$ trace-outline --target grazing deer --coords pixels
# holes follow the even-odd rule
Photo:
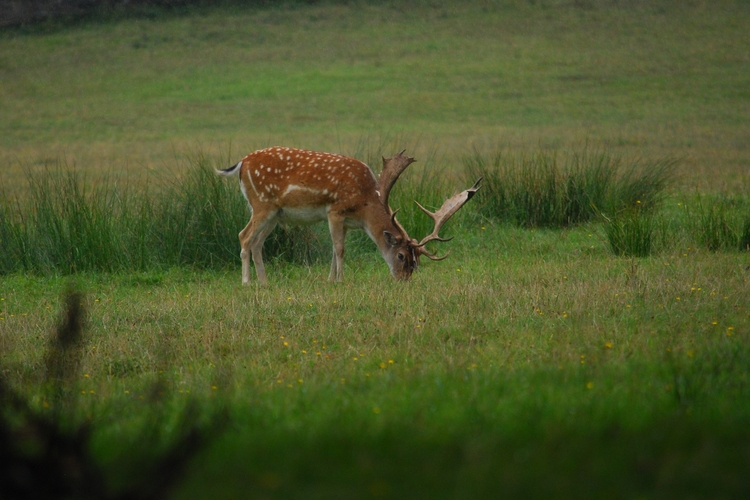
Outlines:
[[[348,229],[363,229],[377,246],[395,278],[401,280],[408,279],[419,264],[419,256],[424,255],[433,260],[442,260],[426,250],[425,245],[431,241],[449,241],[438,236],[438,232],[444,223],[470,199],[478,189],[481,178],[471,188],[449,198],[437,212],[431,213],[417,203],[419,207],[433,219],[435,224],[433,232],[419,242],[409,237],[388,204],[389,193],[400,175],[415,160],[400,153],[389,159],[383,158],[383,170],[378,181],[367,165],[355,159],[333,154],[281,147],[274,147],[253,152],[231,167],[216,172],[224,177],[239,173],[241,190],[251,207],[252,215],[248,224],[240,233],[243,285],[250,281],[249,257],[252,255],[259,283],[267,283],[262,254],[264,241],[278,223],[298,225],[309,224],[327,220],[333,244],[333,257],[328,280],[342,281],[345,236]]]

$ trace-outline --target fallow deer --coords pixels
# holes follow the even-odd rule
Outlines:
[[[231,167],[216,172],[221,175],[230,176],[239,173],[240,187],[252,210],[251,220],[240,234],[243,285],[250,281],[249,258],[251,254],[260,284],[267,283],[262,254],[264,241],[278,223],[297,225],[309,224],[327,220],[333,244],[333,257],[328,280],[342,281],[345,236],[348,229],[363,229],[377,246],[395,278],[399,280],[408,279],[417,267],[422,254],[433,260],[443,260],[426,250],[425,245],[431,241],[450,241],[437,236],[443,224],[473,196],[479,188],[480,178],[473,187],[449,198],[435,214],[416,203],[435,223],[433,232],[418,242],[410,237],[397,220],[388,203],[391,189],[403,171],[415,160],[400,153],[388,159],[383,158],[383,169],[378,180],[367,165],[355,159],[335,154],[281,147],[273,147],[253,152]]]

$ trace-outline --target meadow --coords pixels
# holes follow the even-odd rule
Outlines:
[[[395,2],[202,8],[173,13],[4,30],[0,35],[0,242],[0,375],[34,410],[92,430],[89,448],[114,492],[122,490],[180,435],[181,415],[192,414],[211,440],[193,457],[172,498],[450,498],[545,497],[744,498],[750,491],[750,342],[750,149],[750,40],[746,35],[750,12],[746,3],[608,2]],[[372,243],[361,234],[348,236],[344,284],[326,282],[330,251],[326,228],[278,230],[267,248],[269,286],[240,286],[238,233],[249,215],[236,185],[212,174],[253,149],[277,144],[349,154],[378,169],[380,158],[404,149],[419,160],[396,186],[393,201],[406,228],[420,236],[431,228],[411,200],[433,207],[483,174],[483,190],[445,227],[444,262],[425,262],[409,283],[394,282]],[[60,317],[60,298],[72,287],[82,292],[86,314],[84,339],[62,401],[53,398],[49,385],[50,334]]]

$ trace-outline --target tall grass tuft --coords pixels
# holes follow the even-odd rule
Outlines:
[[[632,257],[645,257],[650,256],[654,248],[655,232],[655,218],[653,214],[647,211],[636,209],[622,211],[607,219],[604,228],[605,234],[611,251],[614,255]]]
[[[28,266],[28,259],[26,251],[27,242],[26,229],[16,215],[19,212],[17,200],[13,200],[4,191],[0,193],[0,250],[0,274],[6,274],[11,272],[25,270]]]
[[[698,243],[711,251],[740,250],[747,250],[750,246],[750,205],[747,198],[734,196],[720,195],[718,196],[698,197],[695,210],[689,212],[692,231]]]
[[[74,169],[64,169],[58,165],[34,176],[29,176],[29,196],[23,200],[6,198],[3,203],[0,233],[3,239],[4,257],[1,263],[3,272],[21,270],[74,272],[89,270],[102,270],[109,271],[122,267],[124,257],[120,251],[124,239],[119,227],[116,206],[119,202],[114,191],[87,183]]]
[[[142,180],[131,181],[108,178],[95,182],[78,173],[73,167],[61,164],[29,177],[27,194],[22,197],[3,196],[0,200],[0,274],[23,271],[39,273],[57,272],[65,274],[86,271],[152,270],[178,266],[202,269],[226,268],[239,264],[239,233],[249,221],[251,213],[238,185],[215,174],[215,168],[226,167],[227,161],[209,159],[201,153],[194,153],[180,168]],[[432,231],[432,221],[416,207],[415,200],[430,209],[438,208],[446,198],[459,189],[460,179],[449,180],[442,169],[434,167],[429,158],[407,172],[395,187],[391,199],[392,207],[401,209],[399,219],[413,237],[420,238]],[[325,261],[330,257],[331,245],[326,224],[309,227],[277,227],[263,245],[266,257],[299,264]],[[356,252],[371,252],[375,249],[364,233],[351,236],[348,247]],[[373,161],[373,149],[359,152]]]
[[[212,167],[204,155],[199,154],[189,160],[188,167],[180,171],[156,199],[156,216],[153,221],[154,235],[160,255],[158,259],[168,265],[190,265],[200,268],[218,267],[236,259],[239,249],[237,234],[250,219],[245,202],[236,185],[225,182],[214,173]]]
[[[23,271],[39,273],[57,272],[65,274],[86,271],[146,270],[178,266],[201,268],[225,268],[239,263],[239,243],[237,235],[250,219],[250,212],[238,186],[215,175],[213,165],[202,155],[195,155],[186,166],[169,179],[162,179],[157,189],[105,179],[95,183],[81,175],[73,168],[61,164],[28,177],[28,193],[22,197],[1,196],[0,208],[0,274]],[[279,228],[268,238],[264,250],[269,257],[300,263],[320,259],[327,254],[316,233],[308,228]]]
[[[740,238],[739,247],[741,251],[746,251],[750,252],[750,212],[745,217],[741,235]]]
[[[471,178],[485,176],[485,188],[479,194],[486,215],[497,220],[510,222],[521,227],[565,227],[590,221],[600,213],[612,215],[620,211],[637,207],[639,211],[650,211],[659,204],[672,178],[676,160],[666,159],[646,162],[627,160],[605,151],[584,148],[567,154],[551,151],[524,152],[517,154],[501,151],[489,156],[477,151],[463,159],[465,170]]]

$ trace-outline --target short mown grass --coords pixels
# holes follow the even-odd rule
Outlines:
[[[174,153],[200,144],[213,155],[225,151],[229,141],[243,154],[264,146],[285,145],[352,154],[346,149],[364,134],[388,136],[403,134],[421,137],[423,143],[439,145],[455,166],[471,146],[493,145],[500,136],[511,148],[560,147],[593,137],[617,154],[655,158],[688,156],[680,167],[688,186],[696,183],[718,189],[726,179],[735,182],[747,176],[747,104],[748,69],[744,56],[750,46],[745,34],[750,12],[736,1],[687,5],[671,0],[615,4],[606,0],[581,2],[425,1],[386,2],[238,5],[170,16],[85,23],[47,33],[0,32],[0,69],[4,95],[0,102],[0,159],[12,185],[23,185],[23,170],[63,155],[89,173],[98,173],[104,165],[137,175],[174,163]],[[409,147],[412,156],[425,157]]]

